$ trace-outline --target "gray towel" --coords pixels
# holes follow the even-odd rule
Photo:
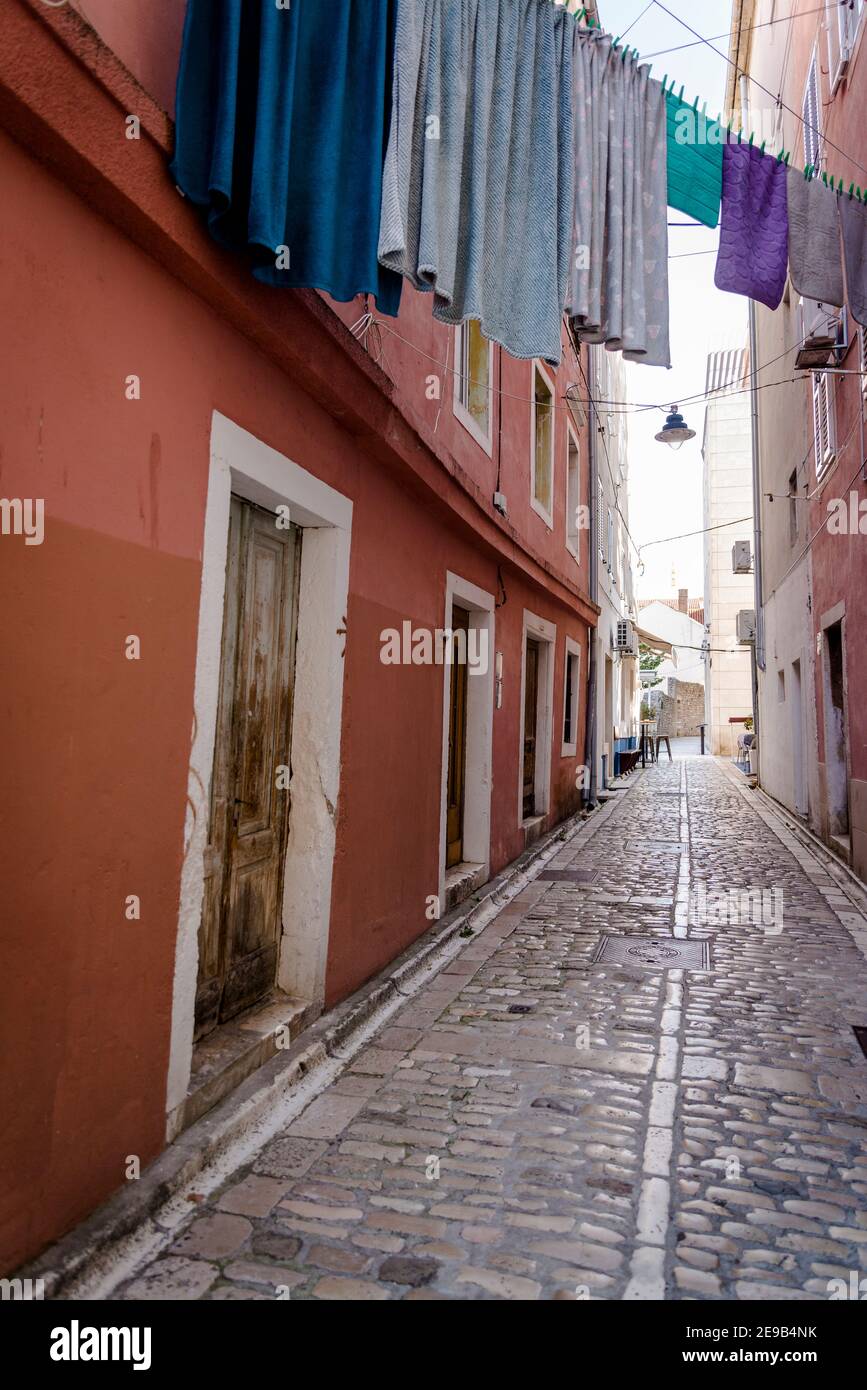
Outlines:
[[[418,289],[434,291],[434,317],[450,325],[477,318],[486,337],[500,343],[513,357],[560,361],[562,320],[570,261],[574,175],[571,67],[578,25],[562,8],[535,0],[398,0],[392,117],[385,164],[379,246],[380,263],[405,275]]]
[[[867,327],[867,206],[843,193],[838,199],[846,272],[846,285],[849,308],[856,321],[862,326]]]
[[[577,336],[586,342],[605,343],[610,350],[622,350],[625,358],[656,366],[670,367],[667,238],[666,106],[662,84],[649,78],[649,69],[613,50],[609,37],[579,31],[573,63],[576,167],[573,242],[575,248],[566,305]]]
[[[838,220],[837,197],[820,179],[805,179],[801,170],[789,169],[787,183],[789,272],[793,286],[801,296],[840,308],[845,303]]]

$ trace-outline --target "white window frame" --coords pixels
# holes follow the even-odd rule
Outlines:
[[[828,472],[836,460],[837,450],[835,400],[828,372],[812,372],[812,409],[816,480],[820,481]]]
[[[468,370],[464,371],[465,345],[469,339],[470,321],[456,325],[454,342],[455,352],[455,360],[453,410],[455,417],[485,452],[491,457],[493,450],[493,342],[488,340],[488,432],[483,431],[469,409],[463,398],[463,382],[469,382]]]
[[[540,360],[534,359],[532,363],[531,389],[530,448],[530,507],[542,518],[549,530],[553,530],[553,512],[556,478],[556,414],[555,410],[556,396],[554,382]],[[537,371],[550,392],[551,402],[550,490],[551,510],[546,510],[536,496],[536,375]]]
[[[523,812],[524,727],[527,637],[532,638],[540,644],[541,669],[538,674],[537,702],[535,787],[533,821],[547,815],[550,805],[550,791],[553,738],[553,711],[554,659],[557,630],[556,625],[527,610],[523,610],[521,657],[520,718],[517,767],[517,823],[519,827],[526,824]]]
[[[563,736],[561,748],[561,757],[577,757],[580,692],[581,658],[582,650],[579,643],[567,635],[565,639],[563,703]],[[566,703],[570,680],[570,666],[573,670],[572,685],[572,739],[567,742],[565,736],[565,725]]]
[[[581,504],[581,456],[579,435],[571,423],[567,422],[566,439],[566,548],[577,564],[580,565],[580,543],[581,531],[575,525],[575,512]],[[578,500],[576,504],[570,494],[571,473],[570,468],[570,459],[572,447],[574,448],[577,460],[576,468]]]

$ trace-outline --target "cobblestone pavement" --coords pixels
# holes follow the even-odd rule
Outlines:
[[[591,882],[538,878],[456,957],[290,1126],[198,1208],[172,1246],[125,1284],[119,1297],[238,1299],[536,1299],[569,1298],[828,1299],[830,1280],[867,1272],[867,1066],[851,1027],[867,1024],[867,922],[818,860],[718,762],[692,758],[647,769],[595,831],[593,817],[544,869],[589,871]],[[696,903],[732,888],[782,890],[783,926],[711,920]],[[697,944],[699,968],[663,968],[638,938]],[[626,963],[593,960],[605,934],[629,941]],[[710,943],[710,969],[700,968],[702,942]]]

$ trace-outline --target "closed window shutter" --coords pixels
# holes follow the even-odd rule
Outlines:
[[[836,445],[833,402],[830,392],[829,379],[826,373],[813,373],[813,405],[814,439],[817,477],[821,477],[835,457]]]
[[[809,70],[802,107],[804,151],[805,164],[815,166],[818,160],[819,146],[819,119],[818,76],[817,61],[814,53]]]

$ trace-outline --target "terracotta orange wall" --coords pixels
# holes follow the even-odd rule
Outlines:
[[[496,567],[469,536],[450,532],[434,506],[422,506],[246,340],[96,215],[5,136],[0,136],[4,331],[13,348],[0,375],[0,489],[6,497],[45,497],[45,544],[26,548],[21,537],[0,537],[7,662],[2,685],[6,824],[2,845],[6,927],[2,935],[4,1057],[0,1165],[4,1174],[0,1261],[9,1268],[35,1252],[122,1184],[128,1154],[149,1161],[162,1147],[171,998],[193,696],[201,553],[212,411],[216,408],[355,500],[342,787],[328,990],[333,999],[360,983],[429,925],[423,914],[438,854],[442,677],[438,669],[393,673],[379,663],[379,631],[405,617],[435,625],[442,620],[447,566],[496,593]],[[497,616],[510,679],[495,728],[495,868],[517,853],[517,699],[522,603],[558,624],[557,722],[562,694],[562,637],[568,614],[505,569],[508,603]],[[130,633],[142,638],[142,661],[126,661],[122,644]],[[126,921],[123,902],[130,893],[141,896],[141,921]],[[141,377],[142,400],[125,400],[125,377]]]

